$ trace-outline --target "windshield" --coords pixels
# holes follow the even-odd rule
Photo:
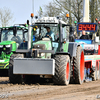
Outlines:
[[[50,25],[46,24],[48,25],[44,25],[40,24],[42,25],[39,24],[34,26],[33,27],[33,37],[35,38],[34,41],[37,41],[41,39],[47,37],[45,38],[51,37],[52,39],[52,41],[54,41],[59,37],[59,33],[58,24],[54,24]],[[53,32],[54,36],[52,34]],[[48,28],[49,28],[49,29],[48,30]],[[49,36],[48,37],[48,35],[49,35]],[[53,38],[54,38],[54,39],[53,40]]]
[[[13,30],[5,29],[3,31],[2,29],[1,38],[1,42],[4,41],[12,41],[13,39],[12,38],[14,37],[13,32]],[[17,35],[15,36],[19,36],[22,41],[23,36],[22,31],[23,30],[17,30]]]
[[[4,41],[15,41],[17,43],[17,47],[24,41],[28,41],[27,32],[28,34],[27,30],[21,29],[17,29],[17,31],[15,35],[12,27],[12,29],[10,28],[11,29],[7,28],[9,29],[2,29],[1,32],[1,42]]]

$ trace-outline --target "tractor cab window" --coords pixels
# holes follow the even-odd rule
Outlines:
[[[24,36],[23,37],[24,41],[26,41],[27,43],[28,39],[28,35],[27,37],[28,32],[24,32]]]
[[[33,27],[33,31],[32,29],[33,33],[33,37],[35,38],[34,41],[42,40],[42,38],[48,38],[53,41],[55,41],[59,36],[58,37],[59,33],[58,26],[57,24],[51,24],[53,25],[49,24],[51,25],[47,24],[43,25],[45,24],[39,24],[34,26]]]
[[[63,27],[62,27],[63,39],[68,39],[67,27],[65,26]]]
[[[1,28],[0,30],[0,43],[1,41]]]
[[[23,34],[23,38],[21,43],[18,47],[18,49],[27,49],[28,47],[28,31],[24,31]]]
[[[17,36],[19,36],[22,42],[23,36],[23,30],[17,30]]]
[[[22,43],[23,39],[23,30],[18,29],[16,33],[16,35],[14,35],[13,31],[14,33],[13,28],[4,28],[6,29],[2,29],[1,34],[1,42],[4,41],[15,41],[17,45],[17,47]]]
[[[10,41],[13,36],[13,30],[3,29],[1,33],[1,42],[4,41]]]

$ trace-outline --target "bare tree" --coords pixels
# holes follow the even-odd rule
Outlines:
[[[5,7],[4,8],[0,8],[0,25],[1,27],[5,27],[8,26],[13,19],[13,15],[10,9]]]
[[[83,12],[82,14],[83,10],[82,6],[83,7],[82,1],[84,0],[53,0],[53,4],[51,1],[48,5],[45,6],[45,15],[52,16],[53,17],[54,16],[58,16],[62,17],[62,18],[65,22],[67,19],[66,20],[66,15],[68,12],[70,16],[69,20],[69,23],[70,25],[74,23],[74,21],[80,22],[82,19]]]
[[[39,19],[40,18],[43,16],[43,12],[42,7],[39,7],[39,11],[37,11]]]
[[[98,18],[96,19],[100,20],[100,0],[90,0],[90,20],[91,22],[95,22],[95,18]]]
[[[55,17],[59,16],[59,12],[62,10],[58,9],[57,8],[57,4],[56,6],[53,2],[49,2],[49,4],[44,6],[45,8],[45,12],[44,16],[54,17],[55,15]]]
[[[74,24],[74,21],[81,22],[83,21],[83,0],[53,0],[53,4],[51,1],[48,5],[45,6],[45,15],[52,16],[57,16],[57,15],[62,17],[64,21],[66,21],[66,17],[67,16],[65,16],[68,12],[70,16],[69,20],[69,24],[71,25]],[[89,0],[90,2],[90,22],[94,22],[96,17],[97,18],[100,20],[100,0]]]

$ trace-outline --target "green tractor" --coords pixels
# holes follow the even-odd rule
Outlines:
[[[36,20],[35,24],[29,25],[28,30],[28,41],[27,50],[22,50],[16,53],[17,52],[13,53],[10,57],[9,67],[9,79],[11,83],[22,83],[23,81],[27,82],[32,80],[37,82],[43,78],[53,79],[52,80],[54,84],[64,85],[68,85],[71,77],[75,77],[73,79],[75,83],[77,83],[82,84],[84,80],[84,52],[80,44],[73,42],[69,42],[69,35],[66,30],[66,29],[70,26],[60,19],[55,17],[44,17],[40,19],[36,19]],[[53,40],[51,36],[46,37],[46,32],[47,34],[46,27],[50,27],[50,28],[54,34],[54,38]],[[33,42],[32,39],[32,29],[35,29],[34,34],[35,38]],[[74,73],[73,75],[71,74]]]
[[[9,27],[0,27],[0,76],[8,76],[9,62],[11,55],[15,52],[16,52],[17,49],[21,49],[25,47],[21,47],[21,43],[23,42],[25,38],[27,38],[27,36],[26,36],[28,31],[28,27],[27,27],[20,25],[15,26],[17,25]]]

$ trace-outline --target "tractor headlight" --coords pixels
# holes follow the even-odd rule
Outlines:
[[[51,20],[51,23],[55,23],[55,20]]]
[[[37,20],[38,23],[42,21],[41,20]]]
[[[45,21],[46,20],[42,20],[40,21],[44,23]]]
[[[0,48],[4,47],[2,46],[4,45],[0,45]]]
[[[8,48],[12,45],[6,45],[7,49]]]
[[[48,23],[52,22],[50,20],[46,20],[47,24]]]
[[[45,56],[45,53],[41,53],[41,57]]]

